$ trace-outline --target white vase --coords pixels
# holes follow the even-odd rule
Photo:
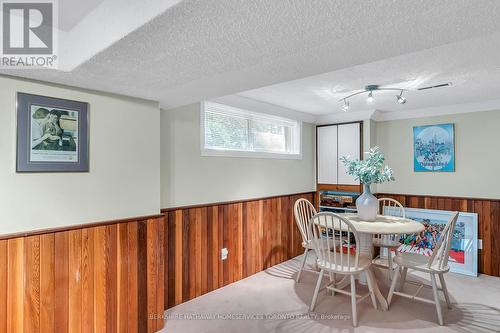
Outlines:
[[[378,199],[372,194],[370,189],[370,185],[364,184],[364,190],[362,194],[357,198],[356,202],[356,206],[358,214],[361,220],[366,221],[375,221],[378,213],[379,206]]]

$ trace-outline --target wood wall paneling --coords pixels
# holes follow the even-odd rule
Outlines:
[[[303,253],[301,237],[295,225],[293,214],[293,205],[298,198],[305,198],[314,203],[314,193],[309,193],[243,201],[164,210],[167,220],[165,235],[169,235],[164,264],[166,273],[164,281],[165,308],[169,308],[251,275]],[[227,260],[221,260],[220,254],[224,246],[229,251]]]
[[[130,316],[129,315],[128,329],[128,333],[138,329],[139,325],[139,292],[143,286],[139,286],[139,239],[139,223],[132,222],[127,225],[128,233],[128,249],[129,253],[128,258],[129,265],[128,288],[128,304]],[[143,288],[141,292],[144,292]]]
[[[92,332],[94,325],[94,301],[93,297],[94,293],[94,231],[93,227],[88,229],[82,229],[82,233],[81,274],[81,284],[82,292],[81,297],[82,319],[82,332]]]
[[[165,220],[163,216],[156,216],[143,221],[129,221],[104,225],[0,240],[0,333],[36,332],[155,332],[163,328],[164,290],[164,236]],[[142,254],[144,261],[139,260]]]
[[[256,273],[302,253],[301,237],[294,223],[293,206],[296,199],[305,198],[314,202],[315,192],[267,198],[164,210],[165,215],[68,230],[0,239],[0,332],[155,332],[163,327],[163,310],[171,307]],[[483,247],[479,255],[479,272],[500,277],[500,245],[495,240],[500,238],[500,200],[460,198],[391,194],[379,194],[379,196],[392,197],[408,207],[417,208],[455,210],[479,213],[479,238],[483,240]],[[227,260],[220,260],[220,252],[225,246],[229,252]]]
[[[12,239],[7,241],[8,252],[8,263],[7,267],[8,271],[7,276],[7,332],[24,332],[24,319],[23,315],[24,303],[24,281],[25,273],[23,265],[24,239]]]
[[[8,271],[9,273],[8,264],[8,241],[4,240],[0,242],[0,332],[7,332],[7,309],[8,287]]]
[[[156,332],[163,327],[163,310],[171,307],[256,273],[302,253],[301,238],[293,218],[293,203],[301,197],[313,202],[315,193],[300,194],[165,210],[163,215],[97,224],[84,227],[41,231],[0,238],[0,332]],[[227,260],[220,260],[220,252],[225,246],[229,252]]]
[[[397,200],[407,207],[414,208],[431,209],[470,212],[478,214],[478,238],[482,240],[483,248],[479,250],[478,267],[479,272],[489,275],[496,276],[500,276],[500,245],[498,241],[500,238],[500,200],[490,199],[446,197],[379,193],[377,197],[390,197]]]

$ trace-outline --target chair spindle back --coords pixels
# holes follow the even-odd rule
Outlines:
[[[389,216],[395,216],[404,218],[406,217],[406,213],[404,208],[400,202],[394,199],[390,198],[380,198],[379,200],[378,198],[379,206],[379,214],[384,215],[384,207],[393,207],[395,208],[391,210],[391,215]],[[375,238],[378,238],[383,240],[390,241],[388,240],[394,241],[398,240],[400,235],[375,235]]]
[[[390,198],[380,198],[379,200],[378,198],[379,206],[379,214],[384,215],[384,207],[394,207],[394,209],[390,210],[395,214],[390,215],[405,218],[406,216],[405,210],[401,203],[394,199]]]
[[[449,258],[449,253],[451,246],[453,235],[454,228],[460,212],[455,212],[447,223],[443,230],[441,231],[439,239],[428,262],[428,267],[436,265],[439,270],[443,270],[447,267]]]
[[[311,219],[309,227],[313,245],[318,258],[318,264],[321,266],[335,266],[335,270],[344,272],[358,269],[359,257],[359,242],[358,233],[350,222],[344,218],[336,214],[329,212],[322,212],[317,214]],[[350,241],[352,236],[354,239],[354,243]]]
[[[311,239],[309,232],[309,228],[308,227],[310,219],[317,213],[313,205],[307,199],[301,198],[296,201],[294,205],[294,211],[295,221],[300,232],[304,243],[308,243]]]

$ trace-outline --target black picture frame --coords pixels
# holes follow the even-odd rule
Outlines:
[[[39,172],[89,172],[89,122],[88,103],[70,100],[17,92],[17,149],[16,172],[20,173]],[[63,120],[69,130],[64,129],[60,120]],[[35,132],[44,136],[35,138]],[[44,140],[45,135],[50,136]]]

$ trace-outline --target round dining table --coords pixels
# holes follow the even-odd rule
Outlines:
[[[397,234],[410,234],[419,233],[425,229],[424,225],[416,221],[406,218],[393,216],[377,215],[376,220],[374,221],[363,221],[357,214],[349,213],[345,213],[343,214],[338,214],[346,219],[351,223],[358,233],[358,237],[360,244],[357,245],[360,251],[360,255],[366,255],[373,259],[373,236],[376,234],[388,235]],[[386,299],[380,292],[375,276],[371,267],[366,272],[366,276],[361,276],[359,280],[362,283],[366,283],[366,278],[371,280],[375,295],[383,310],[388,310],[388,304]],[[338,225],[334,228],[339,229]]]

